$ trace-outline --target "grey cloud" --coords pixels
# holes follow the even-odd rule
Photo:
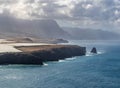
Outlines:
[[[110,19],[115,17],[115,14],[114,14],[116,10],[120,11],[119,10],[116,6],[114,1],[112,0],[102,0],[97,6],[93,4],[96,2],[93,3],[92,1],[90,2],[91,1],[87,2],[82,2],[81,4],[81,2],[74,6],[76,7],[70,12],[73,14],[73,17],[84,18],[85,17],[95,20],[101,20],[99,21],[104,20],[112,20]],[[88,9],[83,8],[82,6],[85,5],[87,5],[90,4],[92,5],[92,8]]]
[[[24,17],[24,15],[28,15],[29,17],[38,18],[56,19],[59,20],[69,20],[75,22],[76,20],[79,21],[85,21],[89,20],[89,21],[103,24],[103,23],[108,22],[106,23],[117,22],[120,18],[120,0],[73,0],[75,1],[70,0],[70,1],[64,0],[0,0],[0,6],[3,5],[11,7],[12,8],[0,8],[9,12],[9,16],[11,13],[11,16],[15,16],[15,14],[23,15],[18,17]],[[21,2],[25,6],[22,8],[17,8],[12,6],[13,4],[19,7],[18,1],[19,2]],[[60,2],[64,3],[65,2],[69,2],[71,1],[71,4],[70,5],[62,4]],[[14,8],[17,9],[14,12]],[[12,13],[10,12],[12,9]],[[72,5],[72,7],[69,6]],[[3,12],[5,12],[4,10]]]
[[[102,0],[101,3],[106,6],[114,6],[115,4],[114,0]]]
[[[62,19],[68,18],[67,19],[69,18],[70,19],[73,18],[71,19],[77,19],[79,20],[84,18],[88,18],[94,20],[111,20],[111,18],[116,18],[114,13],[115,13],[116,10],[120,11],[120,8],[117,7],[120,5],[119,2],[118,4],[119,0],[88,0],[84,1],[80,0],[79,3],[75,4],[73,3],[74,8],[72,9],[69,8],[69,6],[65,5],[56,4],[54,3],[58,1],[56,0],[19,0],[19,1],[17,0],[0,0],[0,3],[3,4],[11,6],[13,3],[16,4],[20,1],[22,2],[24,2],[22,3],[26,5],[26,8],[24,10],[29,14],[27,15],[33,16],[37,16],[37,18],[43,18],[41,17],[45,18],[49,18]],[[70,12],[71,17],[71,18],[67,15],[69,14],[63,14],[58,11],[60,10],[66,12],[65,9],[66,8],[71,11]],[[87,9],[84,7],[82,6],[88,6],[86,5],[91,5],[92,7]],[[34,4],[37,8],[33,8],[32,5]],[[46,3],[46,5],[44,6],[41,5],[44,3]],[[42,11],[43,13],[41,14],[38,12]],[[13,8],[9,8],[10,11]],[[95,4],[97,3],[98,5]]]

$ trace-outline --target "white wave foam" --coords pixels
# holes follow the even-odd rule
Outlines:
[[[77,57],[74,57],[70,58],[65,59],[67,60],[75,60],[76,58]]]
[[[106,52],[104,51],[98,51],[98,54],[102,54]]]
[[[44,66],[48,66],[48,64],[44,63],[43,64]]]
[[[77,58],[75,57],[71,57],[73,58],[67,58],[64,60],[60,60],[57,62],[64,62],[74,60]]]
[[[92,56],[95,55],[89,52],[87,52],[85,56]]]
[[[92,56],[102,54],[106,52],[104,51],[98,51],[97,54],[92,53],[88,52],[87,52],[85,56]]]
[[[57,62],[65,62],[65,60],[60,60]]]
[[[86,54],[86,56],[93,56],[93,54]]]

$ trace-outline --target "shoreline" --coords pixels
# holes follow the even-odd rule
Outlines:
[[[9,43],[6,44],[2,44],[0,41],[0,63],[1,65],[12,64],[16,64],[33,65],[43,65],[44,62],[51,61],[57,61],[76,56],[82,56],[86,54],[86,47],[81,47],[77,45],[69,45],[55,44],[39,43],[10,43],[8,42],[10,41],[1,40]]]
[[[0,64],[20,64],[31,65],[29,64],[33,65],[31,64],[36,65],[43,65],[43,62],[52,61],[56,61],[63,60],[63,59],[72,57],[77,56],[82,56],[86,54],[86,49],[85,47],[81,47],[76,45],[41,45],[37,46],[16,46],[15,48],[23,52],[12,52],[0,53]]]

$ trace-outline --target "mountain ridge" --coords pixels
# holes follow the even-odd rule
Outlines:
[[[35,20],[21,19],[13,18],[5,16],[0,16],[0,32],[1,36],[0,37],[23,37],[21,36],[28,37],[44,38],[59,38],[68,37],[69,35],[68,33],[61,28],[59,26],[55,20],[47,19]]]
[[[78,27],[74,28],[66,27],[62,27],[63,29],[64,30],[68,32],[70,35],[71,33],[72,39],[78,39],[85,40],[83,39],[88,40],[110,40],[114,39],[119,40],[120,38],[120,34],[119,34],[112,32],[98,29],[94,30],[96,29],[82,28],[76,28]]]

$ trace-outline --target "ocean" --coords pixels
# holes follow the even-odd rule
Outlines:
[[[71,39],[70,44],[76,44],[81,46],[85,46],[87,47],[87,51],[86,56],[79,56],[71,58],[66,58],[66,60],[62,60],[53,62],[48,62],[43,65],[44,66],[36,65],[0,65],[0,88],[120,88],[120,41],[103,41],[98,40],[100,41],[91,40],[93,41],[83,40],[84,41],[76,40],[72,40]],[[91,54],[89,53],[92,48],[92,47],[96,47],[98,51],[98,54]]]

